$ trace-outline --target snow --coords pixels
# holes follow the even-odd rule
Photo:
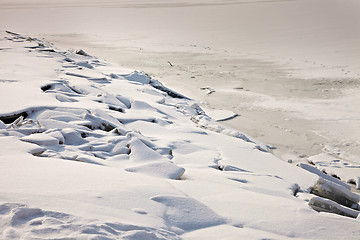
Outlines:
[[[40,133],[38,134],[33,134],[29,136],[24,136],[26,137],[21,138],[21,140],[32,143],[39,145],[55,145],[59,144],[59,140],[56,138],[46,134]]]
[[[151,199],[162,204],[166,207],[165,211],[164,216],[175,232],[178,231],[177,228],[185,231],[189,231],[204,228],[206,228],[222,224],[226,222],[225,220],[210,209],[201,203],[193,199],[187,197],[179,196],[156,196]]]
[[[300,163],[299,166],[300,167],[304,169],[317,175],[323,179],[333,182],[346,188],[350,190],[350,186],[347,184],[337,179],[326,174],[315,167],[313,166],[307,165],[309,164]]]
[[[1,82],[0,107],[0,118],[7,122],[0,125],[0,239],[59,239],[63,238],[86,239],[220,239],[257,239],[261,238],[294,239],[356,239],[360,233],[359,220],[334,214],[315,212],[308,203],[317,199],[312,192],[313,186],[326,185],[330,195],[348,196],[356,205],[359,201],[359,196],[323,180],[316,174],[280,160],[269,152],[270,147],[246,134],[222,125],[209,117],[194,100],[184,98],[142,72],[129,70],[87,54],[80,55],[71,50],[59,49],[44,41],[21,35],[1,32],[0,58],[1,64],[0,79],[7,80]],[[351,206],[340,206],[344,212],[351,212]]]
[[[314,197],[310,199],[309,205],[313,207],[314,209],[319,211],[336,213],[344,216],[348,216],[353,218],[357,218],[360,212],[352,209],[350,208],[346,208],[339,204],[331,200],[318,197]]]
[[[358,181],[360,165],[356,162],[346,160],[338,157],[339,156],[332,156],[331,154],[321,153],[320,154],[313,156],[309,157],[308,160],[314,163],[318,169],[322,169],[321,170],[326,172],[327,174],[336,176],[342,180],[343,181],[348,182],[352,182],[358,184],[359,184]]]
[[[185,169],[177,166],[170,162],[155,162],[147,164],[126,168],[127,171],[132,172],[137,172],[150,175],[167,178],[170,179],[174,179],[179,180],[185,171]]]
[[[238,116],[239,115],[231,111],[227,110],[209,110],[205,109],[207,114],[213,119],[217,121],[224,121],[232,119]]]
[[[327,180],[320,178],[319,179],[312,189],[312,193],[313,192],[320,196],[326,197],[339,203],[350,208],[357,209],[355,210],[360,210],[360,208],[358,204],[359,200],[359,195],[353,193],[347,189],[342,186]]]

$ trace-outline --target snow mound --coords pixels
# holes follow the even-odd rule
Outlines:
[[[151,198],[151,199],[164,205],[165,209],[164,214],[168,224],[175,228],[174,229],[178,228],[185,231],[189,231],[197,229],[205,228],[222,224],[226,223],[226,221],[212,210],[206,206],[196,200],[187,197],[179,196],[156,196]]]
[[[317,168],[331,176],[332,176],[346,182],[359,185],[360,183],[358,182],[360,165],[355,163],[356,162],[347,161],[343,159],[339,158],[339,156],[335,157],[330,154],[325,153],[321,153],[314,156],[309,157],[308,160],[314,164]]]
[[[21,138],[21,140],[32,143],[36,143],[35,144],[48,146],[55,145],[59,144],[59,140],[56,138],[46,134],[42,133],[37,133],[39,134],[33,134],[29,136],[24,136],[26,137]]]
[[[256,148],[262,151],[269,152],[271,147],[264,144],[238,131],[224,126],[214,121],[214,120],[207,116],[203,114],[194,116],[190,119],[198,126],[202,128],[220,133],[244,140],[244,141],[251,142],[256,144],[255,147]]]
[[[329,181],[334,182],[336,184],[340,185],[345,188],[349,190],[350,190],[350,186],[347,184],[335,178],[324,173],[315,167],[309,165],[304,163],[299,163],[299,167],[300,167],[310,172],[319,176],[320,178],[325,179]]]
[[[179,167],[174,164],[170,162],[166,161],[167,162],[156,162],[138,166],[134,167],[130,167],[126,169],[127,171],[132,172],[137,172],[150,175],[154,175],[154,176],[166,178],[179,180],[184,173],[185,169],[181,167]]]

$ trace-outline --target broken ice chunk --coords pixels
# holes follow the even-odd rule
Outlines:
[[[357,218],[360,212],[343,206],[331,200],[319,197],[314,197],[310,199],[309,204],[313,209],[319,212],[327,212],[336,214],[349,217],[356,218]]]
[[[176,165],[171,162],[167,161],[163,161],[165,162],[153,162],[148,164],[127,168],[126,170],[130,172],[138,172],[144,174],[158,177],[162,178],[177,179],[177,180],[181,178],[185,171],[185,169]]]
[[[62,129],[61,132],[64,137],[65,141],[65,144],[72,145],[80,145],[86,142],[82,137],[80,133],[75,130],[71,128],[64,128],[66,129]]]
[[[55,145],[59,144],[59,140],[56,138],[47,134],[43,133],[38,133],[23,137],[22,136],[21,140],[26,142],[33,143],[39,145],[44,145],[46,146]]]

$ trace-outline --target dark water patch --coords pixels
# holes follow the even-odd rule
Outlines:
[[[4,122],[5,124],[9,124],[12,123],[20,117],[22,116],[25,119],[28,115],[28,113],[26,112],[22,112],[20,113],[4,116],[0,116],[0,120]]]

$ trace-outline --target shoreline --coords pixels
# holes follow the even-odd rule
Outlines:
[[[360,154],[357,150],[360,142],[356,142],[357,131],[355,127],[359,122],[355,117],[357,113],[353,110],[352,115],[336,118],[334,116],[350,110],[351,106],[347,106],[342,102],[356,101],[360,85],[359,79],[353,78],[299,78],[291,75],[291,70],[280,64],[221,53],[211,50],[197,49],[196,45],[190,51],[160,52],[148,51],[144,49],[131,49],[123,47],[111,47],[98,42],[94,44],[84,38],[79,43],[78,47],[100,58],[117,63],[126,68],[142,70],[168,87],[189,97],[199,102],[200,106],[208,110],[226,110],[234,113],[238,116],[220,123],[243,132],[265,143],[275,147],[271,152],[276,156],[285,161],[295,164],[302,162],[307,162],[309,158],[325,153],[344,162],[359,166],[360,162],[354,161]],[[44,38],[59,46],[70,47],[73,43],[71,39],[55,36]],[[209,88],[215,90],[210,94],[204,89]],[[327,110],[327,106],[333,106]],[[349,116],[351,123],[347,120]]]
[[[267,147],[250,137],[216,123],[197,108],[193,100],[176,96],[172,91],[142,72],[132,71],[90,55],[83,51],[62,48],[44,41],[14,33],[8,33],[10,37],[2,37],[2,58],[6,71],[1,72],[1,79],[4,79],[1,97],[3,116],[7,117],[6,110],[28,107],[25,111],[26,115],[0,124],[0,143],[4,147],[0,157],[1,184],[2,234],[5,238],[62,238],[70,236],[77,238],[181,239],[218,238],[293,238],[302,239],[309,238],[326,239],[330,237],[358,236],[360,231],[358,224],[360,209],[358,204],[360,195],[352,193],[348,185],[327,175],[307,164],[303,164],[299,167],[283,162],[267,151]],[[23,97],[12,101],[19,93]],[[295,215],[297,224],[291,222]]]
[[[289,1],[231,5],[179,7],[164,7],[138,8],[110,7],[98,0],[86,1],[78,0],[78,8],[70,8],[69,2],[51,4],[42,0],[33,2],[26,8],[21,8],[18,3],[5,3],[14,7],[0,9],[0,29],[41,37],[60,46],[68,48],[81,48],[97,57],[118,63],[129,68],[143,70],[169,87],[196,100],[206,109],[219,109],[239,116],[221,123],[230,125],[278,148],[273,152],[282,159],[296,163],[311,155],[323,152],[326,156],[315,156],[320,167],[329,172],[341,170],[354,171],[360,166],[360,113],[355,103],[360,101],[360,76],[359,35],[360,19],[357,11],[360,2],[349,0],[344,4],[337,1]],[[352,172],[349,180],[359,175]],[[117,5],[116,1],[108,1],[110,5]],[[213,1],[200,0],[205,3]]]

